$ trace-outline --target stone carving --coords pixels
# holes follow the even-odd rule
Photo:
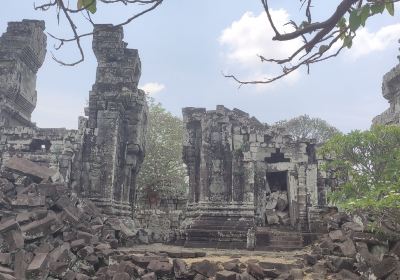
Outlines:
[[[375,117],[372,121],[373,125],[380,124],[386,125],[389,124],[400,124],[400,64],[399,64],[384,75],[382,85],[382,94],[384,98],[388,100],[390,107],[385,111],[381,114]]]
[[[246,113],[236,109],[230,110],[222,106],[217,106],[216,110],[207,111],[203,108],[183,108],[183,116],[186,132],[184,143],[183,158],[188,168],[189,182],[189,191],[187,216],[190,221],[187,231],[186,246],[210,246],[245,247],[248,230],[255,226],[265,226],[272,223],[288,225],[300,231],[309,231],[311,222],[308,217],[311,207],[324,205],[320,198],[326,189],[322,174],[318,172],[319,159],[315,156],[315,145],[313,141],[294,142],[289,135],[283,135],[278,131],[274,131]]]
[[[137,50],[126,48],[127,44],[123,40],[123,27],[116,28],[111,25],[96,25],[94,29],[93,49],[98,60],[96,79],[89,97],[89,105],[86,111],[88,118],[80,117],[78,130],[55,129],[40,129],[30,122],[30,116],[36,105],[36,73],[43,62],[46,51],[46,37],[43,32],[45,22],[25,20],[10,23],[6,32],[0,39],[0,169],[4,169],[11,158],[20,157],[57,171],[60,176],[58,180],[68,184],[79,196],[91,199],[108,214],[130,216],[135,194],[136,177],[144,157],[144,146],[147,121],[147,105],[144,92],[137,88],[141,72],[140,61]]]
[[[36,88],[36,74],[44,61],[46,50],[46,35],[43,33],[45,26],[43,21],[31,20],[24,20],[21,22],[10,22],[6,31],[0,38],[0,127],[28,126],[32,126],[31,119],[31,114],[36,106],[37,95]]]

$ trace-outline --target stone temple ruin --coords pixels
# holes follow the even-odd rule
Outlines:
[[[326,204],[325,192],[330,182],[325,173],[320,171],[319,166],[323,159],[317,159],[315,143],[311,141],[295,142],[289,136],[273,130],[238,109],[230,110],[222,106],[217,106],[216,110],[207,111],[203,108],[184,108],[183,113],[186,130],[184,146],[184,161],[188,167],[189,181],[189,192],[187,216],[190,220],[186,240],[186,246],[239,247],[253,246],[247,243],[256,243],[258,247],[278,245],[269,229],[274,228],[286,231],[301,232],[318,232],[321,228],[319,214]],[[249,237],[255,229],[255,241]],[[301,240],[301,236],[293,236],[297,240]]]
[[[39,128],[30,120],[37,101],[36,75],[44,60],[46,52],[46,38],[43,21],[25,20],[9,23],[7,30],[0,38],[0,279],[16,280],[61,279],[79,280],[94,279],[104,280],[209,279],[225,280],[238,279],[303,279],[304,272],[312,272],[309,279],[328,279],[333,274],[339,275],[339,279],[362,279],[355,275],[374,275],[364,279],[400,279],[400,240],[394,245],[363,230],[365,226],[344,213],[338,213],[327,205],[326,192],[337,184],[332,174],[321,167],[328,159],[320,158],[316,152],[317,144],[312,140],[295,141],[281,129],[270,127],[238,109],[230,110],[221,105],[212,110],[191,107],[183,109],[184,136],[183,159],[187,167],[189,182],[187,200],[165,201],[154,211],[136,211],[141,202],[136,200],[136,178],[145,157],[145,141],[148,109],[144,92],[138,88],[141,64],[137,50],[128,48],[123,39],[123,30],[110,25],[94,25],[93,49],[98,62],[95,84],[89,94],[89,103],[84,117],[80,117],[77,131],[60,128]],[[375,124],[399,123],[400,65],[384,76],[383,96],[390,101],[390,109],[374,119]],[[184,259],[206,257],[209,249],[192,249],[193,247],[262,250],[267,252],[229,251],[236,256],[226,263],[208,261],[208,257],[189,266]],[[298,250],[286,262],[287,252],[281,253],[275,262],[270,262],[273,250],[300,249],[323,234],[327,232],[305,252],[300,261]],[[150,245],[139,253],[137,245],[162,242],[191,247],[162,251],[157,246],[149,252]],[[247,261],[238,258],[236,253],[243,254]],[[257,260],[262,252],[267,259]]]
[[[26,160],[43,166],[42,174],[63,182],[82,197],[90,199],[106,213],[119,216],[130,216],[135,194],[135,180],[144,157],[144,145],[147,122],[147,105],[144,92],[137,88],[141,72],[141,65],[137,50],[126,48],[127,44],[123,41],[123,28],[114,28],[110,25],[95,25],[93,40],[93,49],[98,61],[96,81],[89,96],[89,105],[85,110],[87,118],[80,117],[78,130],[67,130],[62,128],[41,129],[31,122],[31,113],[35,109],[37,96],[35,88],[37,71],[43,63],[46,51],[46,36],[44,32],[44,21],[26,20],[21,22],[11,22],[0,40],[0,164],[1,170],[18,168],[28,172],[33,168]]]
[[[141,73],[141,63],[136,49],[128,49],[123,39],[122,27],[115,28],[111,25],[98,25],[94,26],[93,49],[98,62],[95,84],[89,94],[89,103],[85,111],[86,117],[80,117],[77,131],[60,128],[42,129],[31,122],[30,116],[36,105],[36,74],[43,62],[46,51],[46,36],[44,32],[44,21],[25,20],[21,22],[11,22],[0,40],[0,155],[0,170],[35,175],[38,183],[44,181],[61,182],[80,197],[90,200],[107,215],[132,218],[132,211],[135,201],[136,177],[145,156],[145,139],[147,123],[147,105],[144,92],[137,87]],[[327,209],[325,193],[331,182],[319,168],[322,161],[316,154],[316,144],[312,141],[294,142],[290,136],[271,128],[237,109],[230,110],[218,105],[216,110],[208,111],[202,108],[183,108],[183,114],[186,131],[183,155],[188,171],[190,185],[185,215],[170,222],[180,231],[174,240],[190,247],[262,248],[266,249],[302,247],[311,237],[307,234],[319,232],[324,228],[319,215]]]

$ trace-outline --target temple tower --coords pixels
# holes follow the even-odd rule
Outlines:
[[[33,126],[31,122],[31,115],[36,106],[37,97],[36,86],[36,75],[39,69],[43,64],[46,52],[46,36],[44,33],[45,25],[43,21],[33,20],[24,20],[21,22],[12,22],[8,23],[7,31],[0,38],[0,127]]]
[[[136,177],[144,157],[144,149],[148,107],[146,102],[145,93],[137,88],[141,72],[141,64],[137,49],[127,49],[127,44],[123,40],[123,28],[110,25],[96,25],[94,29],[93,42],[93,49],[98,62],[96,81],[89,96],[89,105],[87,109],[87,127],[84,137],[82,152],[82,170],[80,188],[82,195],[89,198],[99,206],[103,208],[105,213],[119,215],[131,215],[131,207],[133,203],[135,194]]]

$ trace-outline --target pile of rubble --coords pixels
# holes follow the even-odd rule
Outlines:
[[[395,280],[400,279],[400,240],[396,238],[390,241],[378,235],[368,231],[364,223],[359,220],[356,222],[346,214],[338,213],[330,217],[329,224],[329,233],[323,236],[322,240],[313,246],[313,253],[306,256],[305,260],[311,266],[313,270],[325,276],[331,273],[335,274],[337,279],[378,279]]]
[[[128,246],[138,241],[138,231],[134,229],[133,221],[104,216],[91,201],[79,198],[61,183],[53,182],[57,177],[53,170],[21,158],[11,158],[0,175],[0,279],[91,279],[100,268],[108,265],[109,257],[116,253],[115,249],[120,246]]]
[[[265,217],[267,225],[285,225],[285,226],[290,224],[290,220],[288,212],[288,195],[286,191],[276,191],[271,193],[267,197]]]

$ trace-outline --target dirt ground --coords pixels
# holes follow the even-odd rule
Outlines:
[[[206,259],[215,262],[225,262],[233,259],[237,259],[244,263],[254,260],[254,261],[265,262],[289,264],[293,264],[309,251],[307,247],[301,250],[276,252],[270,251],[259,251],[237,250],[206,248],[187,248],[179,246],[175,246],[156,243],[157,244],[144,245],[140,245],[130,248],[121,248],[120,251],[127,253],[144,253],[148,252],[157,253],[165,251],[174,252],[205,252],[207,257],[182,259],[188,264]]]

